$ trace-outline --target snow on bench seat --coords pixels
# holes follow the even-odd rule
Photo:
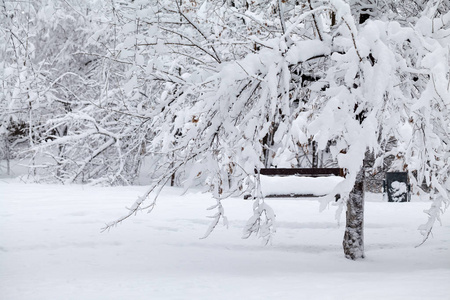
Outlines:
[[[274,176],[260,175],[262,193],[264,197],[318,197],[327,195],[331,193],[338,183],[342,182],[345,178],[338,176],[316,177],[283,176]]]

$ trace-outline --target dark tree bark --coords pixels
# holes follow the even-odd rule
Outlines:
[[[312,168],[318,168],[318,158],[317,147],[317,143],[316,141],[312,141]]]
[[[349,195],[349,198],[347,202],[346,221],[346,226],[343,243],[343,247],[346,258],[354,260],[365,258],[364,249],[364,180],[365,176],[366,160],[365,160],[363,165],[357,176],[355,184]]]

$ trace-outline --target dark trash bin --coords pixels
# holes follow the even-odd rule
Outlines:
[[[388,199],[388,202],[410,202],[410,187],[408,177],[408,172],[386,172],[385,179],[383,183],[383,190]]]

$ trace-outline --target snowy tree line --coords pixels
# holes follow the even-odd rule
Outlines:
[[[244,236],[256,234],[268,240],[274,231],[274,214],[258,192],[258,170],[263,167],[280,166],[303,166],[304,153],[326,151],[332,163],[346,170],[346,180],[336,188],[351,211],[361,209],[362,197],[354,190],[363,179],[364,162],[370,156],[375,159],[374,170],[383,165],[385,157],[395,157],[391,170],[408,172],[414,191],[432,200],[428,222],[420,228],[427,238],[440,214],[449,205],[450,121],[450,77],[449,73],[450,29],[450,3],[446,0],[400,0],[394,1],[360,0],[300,0],[294,1],[272,0],[176,0],[133,0],[89,1],[63,0],[1,1],[0,75],[2,87],[0,96],[2,155],[7,160],[16,156],[29,156],[31,169],[42,180],[55,180],[63,183],[130,184],[134,183],[144,160],[151,166],[151,185],[147,194],[138,199],[127,215],[107,226],[112,226],[143,208],[152,209],[156,200],[148,195],[173,181],[185,187],[200,186],[212,193],[217,201],[213,222],[207,234],[222,220],[227,223],[220,199],[249,192],[255,195],[254,214],[245,229]],[[363,245],[355,245],[348,258],[364,257]],[[357,227],[363,224],[355,212]],[[421,190],[424,182],[428,191]]]

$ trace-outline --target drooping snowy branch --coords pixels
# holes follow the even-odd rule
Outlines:
[[[211,230],[224,218],[221,199],[254,191],[256,187],[255,171],[263,167],[304,166],[317,151],[327,152],[329,161],[346,170],[346,179],[336,188],[346,202],[368,151],[376,157],[375,168],[383,164],[386,157],[393,157],[392,171],[407,171],[415,193],[431,192],[432,207],[429,221],[423,229],[424,236],[428,236],[441,211],[448,207],[450,143],[449,6],[447,1],[370,1],[366,0],[290,1],[123,1],[91,2],[38,0],[31,4],[6,2],[1,15],[3,39],[0,43],[1,84],[1,113],[2,153],[31,153],[30,149],[51,159],[34,167],[43,179],[55,178],[62,182],[129,184],[136,182],[144,162],[150,171],[148,178],[151,192],[169,182],[186,187],[201,186],[218,200]],[[273,214],[260,196],[255,202],[254,213],[246,231],[271,235]],[[126,218],[142,208],[149,194],[137,201]]]

